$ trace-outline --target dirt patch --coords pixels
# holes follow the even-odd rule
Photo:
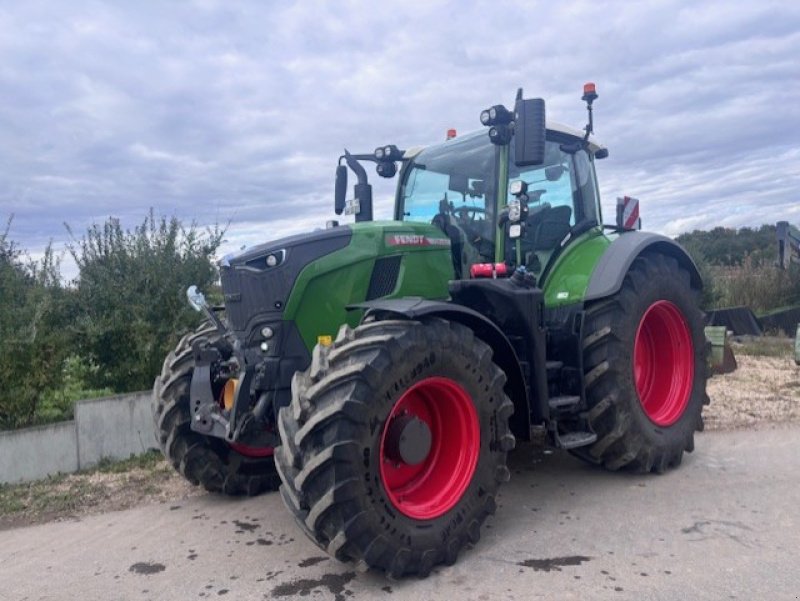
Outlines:
[[[765,346],[764,342],[756,346],[749,344],[732,344],[739,368],[732,373],[713,377],[709,380],[707,388],[711,403],[704,411],[705,422],[707,429],[718,430],[739,429],[772,422],[800,422],[800,368],[794,362],[789,341],[780,346]]]
[[[173,504],[186,497],[205,494],[204,490],[187,482],[158,454],[150,453],[131,460],[115,463],[107,463],[92,471],[66,475],[61,475],[25,484],[0,486],[0,530],[65,519],[74,519],[86,515],[126,509],[144,504],[169,502]]]

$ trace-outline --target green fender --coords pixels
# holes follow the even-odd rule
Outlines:
[[[545,306],[550,309],[605,298],[618,292],[633,261],[645,251],[654,251],[673,257],[690,274],[692,286],[702,290],[702,278],[692,258],[680,245],[669,238],[658,234],[636,231],[607,234],[597,226],[582,234],[568,245],[557,258],[542,284],[545,295]]]

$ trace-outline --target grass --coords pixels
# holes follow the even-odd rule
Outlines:
[[[793,354],[793,340],[788,338],[763,336],[761,337],[753,337],[744,339],[733,346],[734,354],[769,357],[783,357],[790,358]]]
[[[106,473],[121,473],[130,471],[133,469],[139,469],[150,470],[159,467],[163,462],[163,455],[158,451],[152,450],[143,454],[137,455],[131,455],[130,459],[120,460],[114,460],[106,458],[102,459],[89,473],[97,472]]]

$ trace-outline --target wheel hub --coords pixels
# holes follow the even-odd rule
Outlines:
[[[480,429],[477,412],[471,397],[462,386],[449,378],[434,376],[420,381],[413,385],[400,396],[387,416],[380,441],[380,474],[384,489],[392,505],[405,516],[420,520],[434,519],[444,514],[457,504],[470,484],[477,465],[480,446]]]
[[[402,463],[413,466],[422,463],[427,457],[430,452],[432,441],[431,431],[429,425],[414,415],[404,414],[392,420],[387,430],[384,449],[387,457],[397,463]]]
[[[645,312],[637,330],[634,346],[633,376],[640,402],[648,418],[658,426],[670,426],[679,420],[687,407],[694,380],[694,349],[688,324],[677,305],[665,300],[654,302]]]

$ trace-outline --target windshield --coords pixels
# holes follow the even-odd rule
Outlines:
[[[464,262],[492,259],[494,251],[494,217],[496,170],[496,147],[490,143],[485,131],[478,131],[426,149],[414,158],[401,189],[400,217],[404,220],[434,223],[446,231],[449,226],[463,233],[464,251],[471,256],[464,257]]]
[[[495,215],[498,154],[499,147],[493,145],[483,129],[423,150],[412,160],[407,169],[400,191],[397,219],[435,224],[447,233],[453,243],[455,264],[459,262],[465,274],[471,264],[495,260],[494,248],[497,229]],[[577,142],[574,137],[548,132],[544,164],[530,167],[517,167],[514,162],[514,144],[510,145],[508,182],[519,179],[528,183],[529,211],[522,237],[519,260],[536,272],[540,271],[575,226],[590,221],[599,222],[597,189],[592,161],[585,149],[570,153],[561,149],[561,144]],[[516,199],[509,193],[502,203],[507,204]]]

